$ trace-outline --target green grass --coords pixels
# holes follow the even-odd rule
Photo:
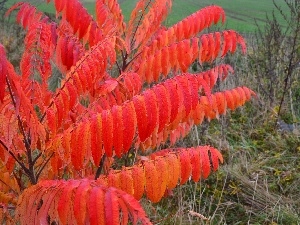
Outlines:
[[[256,28],[255,21],[262,27],[266,20],[266,13],[271,13],[274,8],[274,6],[271,0],[267,0],[263,1],[259,0],[203,0],[199,1],[191,0],[174,0],[172,10],[165,22],[166,25],[169,26],[181,20],[187,16],[200,9],[206,6],[214,4],[219,5],[223,7],[226,13],[227,19],[224,25],[226,29],[233,29],[242,32],[250,33],[254,32]],[[122,0],[121,7],[126,20],[129,20],[131,11],[134,7],[137,0]],[[50,13],[54,12],[53,4],[47,4],[40,0],[30,0],[33,4],[37,5],[40,10]],[[95,14],[94,1],[92,0],[83,0],[85,6],[91,14]],[[283,0],[276,0],[277,4],[285,9],[285,5]],[[17,0],[10,0],[8,5],[12,5]],[[282,17],[278,20],[283,24],[284,24]]]
[[[271,0],[267,0],[263,1],[259,0],[203,0],[199,1],[191,0],[174,0],[172,10],[168,17],[165,24],[169,26],[181,20],[187,16],[206,6],[214,4],[219,5],[223,7],[226,13],[227,19],[225,24],[225,28],[237,30],[241,32],[252,32],[256,30],[255,19],[259,25],[263,25],[266,20],[266,13],[271,13],[274,8],[274,6]],[[124,0],[121,5],[124,15],[127,20],[130,16],[130,13],[134,6],[136,1],[130,0]],[[277,0],[277,4],[286,10],[286,6],[283,0]],[[282,17],[279,21],[284,24]]]

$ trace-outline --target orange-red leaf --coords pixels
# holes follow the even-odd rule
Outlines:
[[[91,225],[105,225],[105,208],[104,193],[101,188],[95,187],[93,187],[90,191],[90,197],[88,203],[89,215],[89,219],[91,223]]]
[[[166,89],[163,85],[158,85],[152,90],[155,92],[157,101],[159,115],[158,118],[159,120],[158,133],[162,131],[162,130],[165,126],[167,124],[170,122],[170,102],[167,90]]]
[[[146,136],[149,137],[154,131],[158,126],[158,121],[159,115],[157,103],[157,98],[153,90],[149,89],[143,93],[145,100],[146,111],[147,115],[147,119],[148,123],[147,132]]]
[[[202,147],[203,148],[201,152],[200,150],[201,165],[202,173],[203,178],[206,179],[209,175],[211,170],[210,167],[210,161],[208,153],[208,147]],[[200,148],[201,148],[201,147],[197,147]]]
[[[214,172],[218,169],[219,165],[219,160],[222,164],[223,162],[223,158],[220,152],[216,149],[212,147],[209,148],[210,152],[210,156],[212,163],[212,168]]]
[[[114,189],[109,189],[105,194],[105,214],[106,224],[109,225],[115,225],[120,224],[120,220],[119,207],[118,197],[115,192]]]
[[[168,80],[168,81],[163,83],[163,84],[166,88],[170,96],[170,104],[171,108],[170,115],[170,123],[172,123],[175,119],[178,113],[179,103],[178,88],[176,82],[173,81],[175,80]]]
[[[160,200],[159,195],[159,189],[160,184],[157,170],[153,161],[146,161],[144,165],[145,169],[146,183],[146,188],[145,186],[146,194],[148,199],[155,203],[159,201]]]
[[[114,149],[116,156],[121,157],[123,148],[123,134],[124,128],[123,124],[122,111],[122,107],[120,106],[115,106],[112,108],[113,126],[113,143]]]
[[[63,190],[61,194],[61,198],[59,200],[57,209],[59,216],[59,218],[62,224],[67,224],[67,222],[72,216],[73,212],[72,201],[71,201],[74,189],[78,187],[79,185],[79,183],[74,181],[75,182],[70,181],[67,187]]]
[[[135,179],[136,178],[132,176],[132,174],[131,170],[130,170],[123,168],[120,173],[120,181],[121,189],[127,193],[131,195],[135,194],[134,193],[133,183],[133,179]],[[141,183],[140,185],[142,185]]]
[[[158,197],[156,198],[160,199],[158,201],[163,197],[167,187],[167,183],[169,179],[169,177],[168,164],[164,158],[160,157],[158,157],[155,161],[155,166],[157,171],[158,179],[159,186],[157,191]]]
[[[203,164],[202,166],[200,160],[200,151],[196,151],[198,150],[192,148],[191,150],[190,148],[190,160],[192,168],[192,178],[194,182],[198,182],[201,176],[201,165],[202,167],[203,169]]]
[[[144,96],[138,95],[136,95],[133,99],[133,104],[134,104],[137,121],[138,132],[141,142],[145,141],[147,137],[147,131],[148,125],[147,114],[146,109]]]
[[[113,120],[112,116],[111,111],[107,110],[103,110],[101,115],[102,119],[102,135],[103,145],[105,152],[108,157],[112,157],[113,155],[113,148],[112,150],[113,144]]]
[[[133,140],[136,129],[136,116],[133,104],[132,102],[128,102],[130,103],[125,103],[123,106],[123,122],[124,126],[123,139],[123,145],[124,153],[126,153],[130,148],[132,144],[132,140]]]
[[[167,185],[168,189],[174,189],[178,183],[178,181],[180,177],[180,164],[179,160],[175,154],[169,154],[167,158],[166,156],[166,160],[168,164],[169,172],[169,177]]]
[[[85,219],[87,216],[87,201],[86,203],[87,194],[89,191],[91,187],[86,185],[85,183],[81,183],[76,189],[75,193],[74,194],[74,212],[77,212],[75,213],[74,214],[75,218],[78,225],[84,225],[85,223]]]
[[[98,114],[92,117],[90,129],[91,129],[91,152],[93,160],[95,165],[99,165],[99,163],[103,153],[102,144],[102,119],[101,114]]]
[[[182,184],[186,183],[189,178],[191,174],[192,169],[190,159],[189,151],[187,150],[182,150],[180,153],[179,158],[180,156],[181,170],[180,184]]]
[[[145,174],[144,169],[140,166],[135,166],[132,168],[133,186],[134,192],[133,197],[134,195],[135,199],[140,200],[143,195],[145,186]]]

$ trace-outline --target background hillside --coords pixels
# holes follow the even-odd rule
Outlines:
[[[177,22],[201,8],[213,4],[222,6],[226,10],[227,20],[225,26],[226,27],[242,32],[253,32],[256,28],[255,20],[259,25],[263,25],[266,20],[266,14],[272,12],[275,8],[273,4],[272,0],[221,0],[174,0],[172,10],[169,16],[165,22],[166,26],[169,26]],[[138,0],[119,0],[124,15],[126,20],[129,19],[131,10],[133,9],[137,1]],[[42,0],[28,0],[32,3],[37,6],[42,10],[49,13],[53,13],[54,9],[52,4],[47,4]],[[86,8],[94,15],[94,10],[95,0],[82,0]],[[277,0],[276,2],[284,11],[289,9],[284,2],[284,0]],[[279,22],[283,25],[287,25],[277,11]],[[8,0],[8,5],[12,5],[14,3],[18,0]]]

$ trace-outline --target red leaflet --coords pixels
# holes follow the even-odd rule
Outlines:
[[[137,177],[133,177],[132,174],[131,170],[129,170],[124,168],[121,170],[120,177],[120,181],[121,189],[127,193],[131,195],[133,195],[135,190],[133,185],[134,181],[133,180]]]
[[[72,133],[71,140],[71,151],[72,149],[71,156],[71,161],[74,167],[79,170],[83,167],[83,159],[84,155],[82,153],[81,145],[79,144],[82,136],[79,136],[83,134],[84,130],[84,126],[83,124],[79,124],[79,126],[74,129]]]
[[[220,92],[216,92],[218,93],[215,93],[216,100],[217,110],[220,115],[225,114],[226,110],[226,100],[224,94],[225,93]]]
[[[91,187],[85,183],[82,182],[76,189],[76,191],[74,191],[74,203],[73,208],[74,212],[74,216],[78,225],[82,225],[86,224],[85,221],[86,216],[87,218],[87,204],[86,200],[88,196],[88,192],[90,191]]]
[[[214,172],[218,169],[219,165],[219,160],[222,164],[223,162],[223,158],[220,152],[216,149],[212,147],[209,147],[210,153],[210,158],[212,162],[212,168]]]
[[[153,90],[155,93],[157,101],[158,109],[159,115],[158,113],[159,124],[158,128],[158,132],[159,134],[166,125],[167,124],[169,124],[170,120],[170,99],[167,92],[166,88],[162,85],[157,85]]]
[[[160,200],[159,195],[159,190],[160,184],[158,174],[155,165],[153,161],[147,161],[144,163],[145,179],[145,190],[147,197],[148,198],[153,202],[157,202]]]
[[[227,90],[224,92],[225,95],[227,107],[232,110],[236,109],[235,108],[235,101],[233,96],[231,92]]]
[[[152,71],[153,75],[151,76],[153,76],[153,80],[156,81],[160,80],[159,79],[159,78],[161,71],[161,60],[162,56],[160,50],[157,55],[156,53],[155,56],[155,60],[153,60]]]
[[[74,86],[74,85],[69,82],[67,82],[66,85],[67,91],[68,89],[69,99],[69,104],[71,110],[74,106],[76,102],[77,98],[77,91]]]
[[[113,188],[110,188],[105,194],[105,199],[104,197],[105,205],[105,216],[106,224],[109,225],[115,225],[120,224],[119,217],[120,217],[119,210],[119,206],[118,197],[116,194],[116,193]]]
[[[145,173],[143,167],[139,166],[134,166],[132,169],[132,177],[134,178],[133,181],[133,185],[134,193],[133,195],[135,199],[140,200],[144,193],[145,183]]]
[[[167,76],[170,70],[170,63],[169,56],[169,52],[167,48],[163,48],[161,51],[161,68],[162,72],[161,70],[162,74],[165,74],[163,75]]]
[[[158,110],[157,98],[153,90],[149,89],[143,93],[145,101],[146,111],[148,124],[146,136],[148,137],[154,132],[157,127],[158,129],[159,108]]]
[[[189,115],[192,108],[192,98],[190,89],[190,85],[187,76],[178,76],[174,78],[178,83],[178,91],[181,91],[183,97],[183,101],[185,112],[185,116],[187,116]]]
[[[182,184],[186,183],[190,176],[192,171],[191,163],[190,159],[190,155],[189,150],[187,150],[183,149],[180,153],[181,172],[180,184]]]
[[[157,197],[159,202],[162,197],[163,197],[166,191],[167,186],[167,182],[169,179],[169,171],[168,164],[164,158],[160,157],[158,157],[155,161],[155,166],[157,171],[158,181],[159,187],[158,185],[157,194],[158,195]]]
[[[181,169],[179,160],[175,154],[170,154],[165,158],[168,164],[169,172],[169,177],[168,181],[167,186],[169,190],[173,189],[177,186],[179,178],[180,178],[180,173],[181,175],[180,169]]]
[[[133,98],[133,103],[135,108],[135,112],[137,120],[137,124],[139,137],[141,141],[141,142],[145,141],[148,136],[147,135],[147,130],[148,124],[146,108],[145,103],[144,96],[138,95]]]
[[[170,123],[172,123],[175,119],[178,113],[179,103],[178,88],[176,83],[175,80],[168,80],[168,81],[163,83],[166,89],[169,94],[170,98],[170,106],[171,108],[170,113]]]
[[[219,55],[221,44],[221,34],[220,32],[216,32],[214,33],[215,37],[215,48],[213,53],[213,57],[215,57],[215,58]]]
[[[115,106],[112,108],[113,126],[113,145],[116,156],[121,157],[123,152],[123,134],[124,128],[123,124],[122,111],[122,107],[120,106]]]
[[[105,210],[104,191],[102,191],[102,189],[98,187],[93,187],[90,191],[89,201],[87,202],[89,211],[89,218],[91,225],[104,225],[106,224],[105,215]]]
[[[128,103],[125,103],[123,106],[123,122],[124,126],[123,137],[123,148],[125,154],[130,148],[132,144],[133,139],[136,131],[137,122],[136,115],[133,104],[132,102]]]
[[[62,190],[61,196],[57,204],[57,209],[59,216],[60,222],[63,224],[67,224],[68,222],[71,218],[73,214],[73,207],[72,205],[73,201],[71,201],[72,197],[72,196],[74,193],[74,189],[76,189],[79,185],[81,183],[74,181],[69,181],[67,186]]]
[[[201,164],[200,151],[198,151],[194,149],[190,149],[189,154],[190,156],[190,160],[192,168],[192,178],[194,182],[198,182],[201,176],[201,167],[204,168],[203,164]]]
[[[5,51],[4,46],[0,44],[0,100],[3,104],[3,100],[5,95],[5,89],[7,72],[7,63]]]
[[[64,116],[63,113],[64,115],[64,106],[62,101],[60,97],[56,98],[55,102],[57,117],[57,126],[60,127]]]
[[[101,115],[102,119],[102,137],[104,150],[106,154],[108,157],[112,157],[113,155],[113,148],[112,150],[113,144],[113,118],[111,112],[108,110],[104,110]]]
[[[55,115],[53,110],[51,109],[49,109],[46,114],[46,115],[48,126],[50,130],[53,134],[54,135],[56,134],[57,130],[57,123]]]
[[[201,146],[196,148],[201,149],[200,152],[200,157],[201,169],[201,173],[204,179],[206,179],[209,175],[211,171],[210,168],[210,161],[208,153],[209,147],[207,146]]]

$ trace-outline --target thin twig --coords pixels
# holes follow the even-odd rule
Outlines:
[[[145,13],[144,13],[145,11],[149,6],[151,2],[151,0],[149,1],[148,2],[142,13],[140,17],[137,25],[133,34],[130,44],[130,48],[132,49],[136,33],[137,33],[137,30],[142,20],[142,17],[143,19]]]
[[[0,181],[1,182],[8,187],[14,192],[17,194],[19,193],[15,190],[13,189],[15,188],[13,188],[2,180],[1,178]]]
[[[27,168],[26,167],[23,162],[22,162],[15,156],[13,152],[12,153],[0,138],[0,143],[4,148],[16,161],[21,167],[27,175],[28,172],[29,174],[29,169]]]
[[[43,152],[40,152],[33,161],[33,164],[35,164],[37,160],[41,157],[42,153]]]
[[[41,168],[39,170],[37,173],[36,178],[37,181],[41,173],[50,160],[54,154],[54,152],[52,152],[52,153]]]
[[[25,146],[28,151],[28,147],[29,149],[30,147],[27,137],[25,133],[25,128],[24,130],[23,124],[21,120],[20,115],[17,115],[18,123],[20,130],[24,139]],[[10,83],[7,77],[6,76],[6,81],[9,91],[12,102],[14,106],[15,110],[17,110],[16,104],[13,94]]]
[[[100,162],[95,175],[95,179],[96,181],[99,177],[102,171],[106,157],[106,154],[104,154],[100,161]]]

